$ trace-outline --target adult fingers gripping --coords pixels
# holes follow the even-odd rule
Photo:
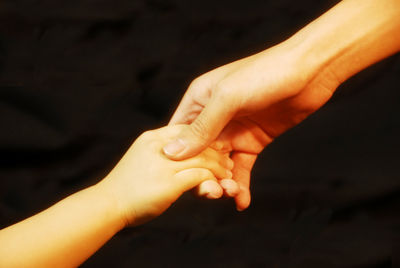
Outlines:
[[[235,152],[232,156],[233,161],[235,162],[235,166],[233,169],[233,178],[237,183],[239,187],[239,193],[235,197],[235,199],[237,210],[242,211],[246,209],[250,204],[251,198],[250,191],[249,186],[250,188],[250,173],[253,166],[256,160],[257,156],[258,155],[239,152]]]
[[[201,111],[203,107],[198,105],[195,101],[192,96],[192,93],[188,90],[184,96],[183,97],[176,110],[170,120],[168,124],[168,125],[183,124],[190,124]]]
[[[209,101],[211,88],[210,80],[199,77],[192,81],[192,82],[183,97],[176,110],[170,120],[168,125],[183,124],[188,124],[192,123],[204,107]]]
[[[239,192],[239,187],[237,183],[232,178],[231,172],[229,176],[223,177],[219,177],[218,183],[214,181],[205,181],[200,184],[194,189],[194,193],[196,196],[203,197],[210,199],[215,199],[220,198],[223,194],[228,197],[235,197]],[[233,160],[228,157],[227,162],[223,165],[232,171],[234,164]],[[226,157],[229,153],[225,153]]]
[[[170,159],[179,160],[194,156],[200,152],[216,138],[235,113],[235,109],[230,102],[228,96],[220,96],[218,97],[212,97],[210,100],[201,112],[188,128],[184,129],[180,134],[177,139],[167,144],[164,148],[165,153]]]

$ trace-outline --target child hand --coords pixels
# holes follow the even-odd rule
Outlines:
[[[105,179],[98,184],[103,193],[109,196],[115,205],[117,211],[126,225],[138,225],[158,216],[162,213],[187,190],[191,189],[206,180],[229,179],[232,177],[231,169],[233,168],[233,161],[229,158],[228,154],[223,154],[211,148],[206,149],[195,157],[181,161],[174,161],[167,158],[162,151],[163,146],[175,138],[183,129],[189,127],[185,125],[174,125],[143,133],[133,144],[116,166]]]

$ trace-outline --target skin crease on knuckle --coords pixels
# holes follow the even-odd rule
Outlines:
[[[191,131],[193,135],[193,137],[196,137],[197,141],[195,141],[195,144],[205,144],[209,138],[209,136],[206,125],[207,119],[201,116],[199,116],[195,122],[191,124],[190,132]]]

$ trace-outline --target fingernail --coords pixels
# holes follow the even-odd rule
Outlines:
[[[228,179],[231,179],[233,176],[232,172],[230,170],[226,170],[226,176],[227,174],[226,178]]]
[[[206,191],[208,192],[205,196],[206,198],[211,199],[216,199],[220,198],[223,194],[223,189],[219,187],[215,187],[216,186],[212,187],[208,187],[210,188]]]
[[[216,199],[220,198],[221,195],[217,193],[213,192],[209,192],[206,196],[206,198],[211,199]]]
[[[219,182],[220,184],[220,185],[224,190],[226,194],[227,195],[231,197],[232,197],[236,196],[239,192],[239,188],[236,182],[231,179],[223,179]]]
[[[163,149],[165,154],[172,156],[176,155],[183,151],[185,148],[185,146],[182,140],[178,139],[166,145]]]

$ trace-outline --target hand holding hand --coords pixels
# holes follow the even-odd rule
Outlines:
[[[143,133],[134,143],[117,165],[105,179],[99,185],[105,194],[109,195],[114,202],[118,212],[120,213],[127,225],[133,224],[136,225],[141,224],[159,215],[163,212],[186,191],[194,187],[203,181],[230,178],[232,177],[231,169],[233,164],[228,155],[220,153],[210,148],[207,148],[196,156],[182,161],[174,161],[167,158],[162,152],[162,148],[166,143],[174,138],[188,126],[177,125],[163,128]]]
[[[250,172],[258,154],[275,138],[304,119],[319,108],[329,99],[339,83],[327,68],[316,73],[301,66],[295,47],[288,43],[283,43],[258,54],[226,65],[211,71],[195,79],[191,84],[171,120],[169,124],[192,124],[187,128],[183,129],[175,143],[171,143],[163,149],[171,159],[183,159],[195,155],[205,147],[218,138],[212,146],[230,153],[234,163],[233,178],[239,185],[239,193],[235,198],[238,210],[246,209],[250,202],[250,194],[249,190]],[[202,193],[221,191],[216,184],[203,184],[199,185]],[[230,192],[231,184],[222,185],[226,192]]]
[[[240,184],[240,192],[236,199],[238,210],[246,208],[251,200],[248,188],[250,171],[259,152],[277,136],[300,122],[323,105],[331,96],[340,83],[372,64],[395,53],[400,50],[400,22],[399,18],[400,4],[398,0],[351,0],[342,1],[287,40],[260,53],[218,68],[195,79],[187,91],[169,124],[183,123],[192,124],[180,134],[178,139],[163,149],[171,159],[183,159],[195,155],[217,138],[222,131],[221,137],[232,154],[235,165],[233,178]],[[214,186],[206,191],[212,191],[218,189]]]

